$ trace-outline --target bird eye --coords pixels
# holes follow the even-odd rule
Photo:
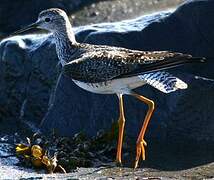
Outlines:
[[[51,19],[49,18],[45,18],[45,22],[50,22]]]

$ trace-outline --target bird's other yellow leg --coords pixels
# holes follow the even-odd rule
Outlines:
[[[122,94],[118,94],[119,102],[119,120],[118,118],[119,130],[118,141],[117,150],[116,161],[120,166],[121,164],[121,155],[122,149],[123,137],[125,122],[124,112],[123,105],[123,96]]]
[[[145,160],[145,146],[147,145],[145,139],[144,141],[144,136],[149,122],[153,113],[154,109],[154,102],[151,100],[141,95],[140,95],[133,93],[134,94],[130,94],[132,95],[141,101],[142,101],[147,104],[149,109],[148,110],[146,116],[144,120],[143,125],[137,140],[136,145],[136,156],[134,168],[137,168],[140,156],[142,155],[142,159]]]

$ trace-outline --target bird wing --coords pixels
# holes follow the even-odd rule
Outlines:
[[[180,53],[174,53],[166,51],[138,51],[130,50],[122,48],[96,48],[84,53],[81,58],[72,61],[66,64],[63,68],[63,74],[68,76],[75,80],[78,80],[83,82],[92,83],[96,83],[111,80],[116,78],[120,78],[127,77],[140,74],[147,72],[157,71],[165,68],[168,64],[172,64],[169,66],[175,66],[179,63],[184,63],[182,62],[192,56]]]

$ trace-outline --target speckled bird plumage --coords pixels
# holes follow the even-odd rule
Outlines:
[[[116,78],[120,78],[133,76],[152,71],[157,70],[158,65],[160,68],[158,69],[166,69],[168,64],[173,63],[174,65],[179,64],[174,61],[179,59],[179,63],[186,61],[192,56],[179,53],[174,53],[166,51],[139,51],[122,48],[106,46],[101,46],[85,44],[76,44],[77,51],[70,56],[70,62],[66,64],[63,68],[63,73],[69,76],[73,79],[89,83],[96,83],[111,80]]]

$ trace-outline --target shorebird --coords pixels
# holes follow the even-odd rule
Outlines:
[[[51,9],[45,10],[40,13],[36,22],[14,33],[17,34],[32,28],[38,28],[46,30],[52,33],[56,49],[57,54],[62,66],[62,73],[71,78],[76,85],[88,91],[101,94],[117,94],[119,101],[119,130],[116,161],[121,164],[121,155],[125,120],[123,104],[123,95],[130,95],[147,104],[148,108],[143,124],[136,143],[136,155],[134,168],[137,168],[140,157],[145,161],[145,147],[147,144],[144,138],[147,127],[153,113],[155,107],[153,101],[145,97],[134,92],[133,89],[148,84],[164,93],[169,93],[181,89],[187,89],[187,84],[164,70],[188,63],[204,62],[204,58],[190,56],[192,55],[166,51],[143,51],[133,50],[117,47],[79,43],[75,40],[75,36],[70,22],[68,17],[64,11],[56,8]]]

